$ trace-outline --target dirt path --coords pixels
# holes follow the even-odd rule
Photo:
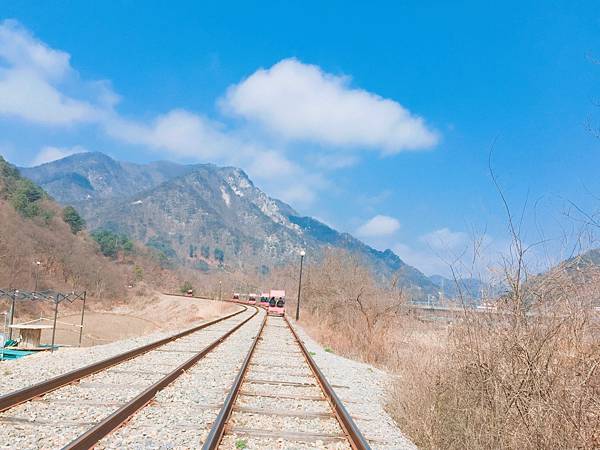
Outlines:
[[[127,303],[114,308],[109,311],[94,311],[86,308],[84,319],[84,328],[82,342],[82,346],[98,345],[149,334],[158,331],[180,329],[189,324],[214,318],[236,310],[234,305],[194,298],[158,294],[148,298],[134,298]],[[55,342],[62,345],[78,345],[79,339],[79,326],[81,318],[80,313],[69,312],[58,316]],[[50,343],[52,338],[52,329],[42,331],[42,343]],[[46,324],[52,324],[52,317],[44,316]]]

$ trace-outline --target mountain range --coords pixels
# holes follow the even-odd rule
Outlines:
[[[417,297],[438,296],[439,285],[418,270],[404,262],[390,250],[378,251],[347,233],[342,233],[311,217],[302,216],[286,203],[272,198],[256,187],[243,170],[233,167],[221,167],[211,164],[186,165],[163,161],[141,164],[118,161],[100,152],[77,154],[32,168],[20,168],[21,173],[42,187],[57,201],[77,208],[86,220],[90,229],[106,229],[125,234],[155,249],[171,261],[205,271],[245,269],[265,273],[274,267],[297,261],[301,249],[306,250],[308,257],[319,258],[326,249],[342,249],[359,256],[381,277],[398,276],[400,285]]]

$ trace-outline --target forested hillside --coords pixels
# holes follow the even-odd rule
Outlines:
[[[121,235],[120,241],[112,235],[92,236],[85,230],[85,222],[73,207],[62,207],[53,201],[43,189],[20,175],[18,170],[0,157],[0,287],[33,290],[37,284],[38,289],[87,290],[93,297],[111,300],[125,297],[129,286],[145,280],[157,287],[175,287],[179,281],[176,274],[160,266],[160,260],[149,251],[136,247],[134,243]]]

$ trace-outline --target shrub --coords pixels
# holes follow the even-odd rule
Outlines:
[[[29,218],[35,217],[40,213],[41,209],[38,202],[44,197],[44,191],[28,179],[20,178],[15,184],[14,191],[9,196],[10,204],[23,216]]]
[[[206,259],[210,257],[210,247],[207,245],[202,245],[201,248],[201,256]]]
[[[350,256],[326,252],[323,262],[307,266],[302,291],[301,317],[308,331],[321,342],[325,350],[362,360],[385,368],[397,376],[397,382],[391,383],[388,410],[400,427],[421,449],[507,449],[600,448],[600,331],[594,305],[600,291],[600,269],[594,274],[571,271],[582,280],[574,280],[566,270],[534,283],[506,276],[506,285],[511,287],[492,311],[459,310],[450,323],[421,321],[409,304],[402,304],[402,292],[392,289],[382,289],[366,269]],[[288,289],[297,283],[297,271],[295,267],[285,272],[276,268],[273,275],[278,286],[285,275]],[[288,305],[294,310],[293,297]]]
[[[138,265],[135,265],[133,269],[133,272],[134,280],[138,282],[143,280],[144,274],[143,268]]]
[[[414,356],[397,360],[395,369],[400,376],[391,391],[390,411],[403,429],[421,448],[458,449],[517,448],[521,449],[564,448],[593,449],[599,442],[600,405],[598,401],[600,386],[600,351],[598,331],[594,331],[590,308],[571,299],[537,307],[523,315],[513,308],[515,299],[511,298],[494,313],[464,311],[464,317],[451,326],[447,344],[439,353],[413,350]],[[425,370],[429,377],[419,377]],[[575,297],[575,290],[569,289],[570,294]]]
[[[219,261],[219,264],[223,264],[224,260],[224,252],[223,250],[219,248],[215,248],[214,251],[214,256],[217,261]]]
[[[105,256],[112,257],[116,257],[119,251],[130,252],[133,250],[133,242],[125,235],[120,235],[108,230],[96,230],[90,236],[99,244],[101,253]]]
[[[170,242],[166,239],[162,237],[158,236],[154,236],[147,241],[147,246],[154,249],[163,254],[165,258],[174,258],[177,256],[175,250],[171,246]]]
[[[194,264],[194,268],[203,272],[208,272],[210,269],[209,265],[205,261],[201,260],[199,261],[198,261]]]
[[[185,281],[180,288],[180,292],[185,293],[187,293],[189,290],[193,290],[193,287],[190,281]]]
[[[85,225],[85,221],[79,214],[72,206],[66,206],[63,210],[63,219],[70,227],[73,234],[77,234],[80,231],[84,229]]]

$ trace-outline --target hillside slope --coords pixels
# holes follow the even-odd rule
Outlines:
[[[174,275],[160,268],[150,255],[135,252],[112,259],[101,255],[97,244],[85,230],[74,233],[70,225],[63,218],[63,209],[57,204],[38,186],[26,179],[0,156],[0,287],[33,290],[37,284],[38,290],[53,289],[64,291],[77,290],[86,290],[93,298],[111,300],[117,298],[123,299],[127,294],[127,286],[133,283],[135,266],[138,274],[144,272],[151,285],[158,287]]]

